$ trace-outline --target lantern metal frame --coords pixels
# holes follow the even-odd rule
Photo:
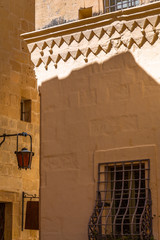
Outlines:
[[[32,151],[32,136],[29,134],[25,132],[21,132],[23,133],[13,134],[6,134],[0,135],[0,137],[3,137],[3,139],[0,143],[0,147],[5,141],[7,136],[8,137],[11,137],[16,136],[17,138],[17,151],[16,149],[15,153],[17,157],[18,167],[20,169],[25,169],[29,168],[31,169],[32,156],[34,156],[34,153]],[[30,151],[29,151],[25,148],[23,148],[20,152],[18,149],[18,137],[21,136],[25,137],[29,136],[30,138]],[[23,158],[23,154],[26,152],[27,152],[29,157],[28,162],[28,166],[25,166],[24,163]],[[21,154],[22,156],[22,165],[20,165],[18,158],[19,154]]]

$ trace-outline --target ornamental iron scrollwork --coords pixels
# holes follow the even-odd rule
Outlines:
[[[127,161],[123,162],[107,163],[102,163],[98,165],[98,172],[97,193],[96,200],[93,212],[89,220],[88,229],[88,240],[110,240],[115,239],[119,240],[123,239],[126,240],[130,239],[135,240],[150,240],[152,236],[152,211],[151,192],[149,187],[150,177],[150,160],[146,159],[145,160]]]

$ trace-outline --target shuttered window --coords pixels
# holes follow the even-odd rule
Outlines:
[[[39,230],[39,201],[27,201],[26,212],[25,227],[25,229],[35,230]]]
[[[21,121],[30,122],[31,122],[31,100],[27,99],[21,99]]]
[[[152,235],[152,228],[151,205],[151,194],[149,186],[150,178],[150,164],[149,160],[139,160],[135,161],[108,163],[102,163],[98,165],[98,172],[97,195],[96,201],[92,216],[89,221],[88,230],[88,237],[90,240],[115,239],[136,239],[149,240]]]

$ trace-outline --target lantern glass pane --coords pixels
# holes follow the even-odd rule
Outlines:
[[[18,164],[19,168],[28,168],[29,167],[30,159],[30,152],[24,152],[26,153],[18,152],[17,155]]]

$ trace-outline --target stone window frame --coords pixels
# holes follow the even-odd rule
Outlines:
[[[89,239],[94,239],[95,237],[102,238],[107,236],[109,239],[113,237],[116,238],[134,237],[144,239],[150,239],[152,235],[152,212],[150,188],[150,159],[140,159],[142,160],[123,161],[104,163],[99,163],[97,171],[98,175],[97,190],[95,205],[94,209],[89,222]]]
[[[158,201],[157,180],[157,162],[156,149],[156,145],[145,145],[143,146],[128,147],[105,150],[98,150],[94,152],[94,169],[93,173],[95,185],[94,196],[94,200],[96,199],[96,195],[98,178],[97,172],[98,166],[101,163],[105,163],[128,161],[143,159],[150,159],[150,186],[152,202],[152,229],[154,238],[157,239],[160,237],[159,234],[158,225],[159,221],[158,210]],[[93,207],[92,205],[92,211],[93,209],[94,205]]]

